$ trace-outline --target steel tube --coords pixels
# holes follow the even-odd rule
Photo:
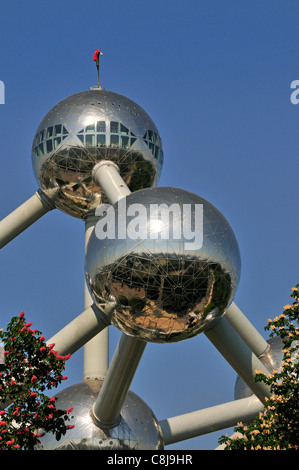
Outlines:
[[[218,323],[213,327],[207,330],[205,333],[208,338],[228,362],[237,373],[264,404],[266,402],[265,397],[269,398],[271,394],[270,389],[267,385],[262,382],[254,382],[255,370],[261,370],[266,374],[270,373],[264,365],[255,355],[248,346],[225,319],[223,316]]]
[[[119,170],[116,164],[110,161],[101,161],[95,165],[92,171],[92,176],[95,183],[103,189],[110,203],[113,204],[117,202],[121,198],[126,196],[132,193],[123,180],[119,173]]]
[[[109,364],[109,328],[105,328],[84,345],[83,366],[83,381],[102,379],[106,375]],[[87,245],[91,234],[97,221],[97,217],[89,217],[85,222],[85,255],[86,253]],[[84,283],[84,308],[87,309],[94,303],[90,293],[85,278]]]
[[[224,317],[234,329],[241,337],[246,343],[252,351],[258,358],[264,354],[269,347],[269,345],[238,307],[234,302],[233,302],[228,309]]]
[[[257,397],[253,396],[238,400],[181,415],[165,419],[159,422],[162,432],[165,445],[169,445],[175,443],[237,425],[238,422],[249,422],[255,418],[259,412],[264,411],[264,406]]]
[[[104,427],[112,427],[117,424],[120,418],[120,412],[143,353],[146,345],[146,343],[138,339],[123,334],[116,349],[109,367],[102,387],[96,401],[91,410],[91,415],[95,422]],[[111,204],[115,203],[121,198],[130,194],[131,192],[123,180],[119,173],[119,169],[116,164],[110,161],[102,161],[94,166],[92,173],[92,177],[96,184],[102,188]]]
[[[114,427],[119,421],[121,408],[128,392],[144,350],[147,343],[133,337],[122,334],[121,338],[115,351],[103,384],[96,401],[92,407],[91,414],[95,422],[102,427]]]
[[[109,323],[106,316],[101,312],[99,308],[94,305],[92,305],[47,341],[47,344],[55,343],[55,350],[58,350],[60,355],[71,354],[75,352],[102,330],[106,328]],[[114,309],[114,304],[107,304],[106,309],[107,314]]]
[[[39,189],[35,194],[2,220],[0,222],[0,249],[10,242],[45,214],[55,208],[53,201],[58,190],[53,190],[52,194],[47,195]]]

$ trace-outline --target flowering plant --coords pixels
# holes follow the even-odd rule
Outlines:
[[[45,338],[38,329],[32,330],[32,322],[26,322],[24,312],[17,317],[13,317],[7,327],[6,331],[0,330],[0,341],[4,346],[4,363],[0,364],[0,450],[15,449],[33,450],[43,433],[38,433],[38,429],[55,434],[57,441],[71,427],[67,425],[68,413],[73,409],[63,410],[57,409],[55,405],[56,397],[50,397],[44,394],[45,391],[58,386],[62,381],[68,378],[62,374],[65,368],[65,362],[71,355],[59,356],[57,351],[53,350],[54,344],[46,345]]]
[[[299,284],[292,289],[291,296],[293,300],[292,304],[285,305],[281,314],[273,319],[269,319],[265,330],[270,330],[270,337],[280,336],[283,344],[283,359],[279,370],[274,370],[267,375],[260,371],[255,371],[255,380],[263,382],[269,386],[272,394],[270,398],[266,400],[266,409],[250,423],[239,423],[234,429],[235,433],[232,437],[222,436],[219,440],[219,444],[225,444],[225,450],[297,450],[299,443],[299,411],[298,407],[299,391],[299,330],[298,326],[299,314]]]

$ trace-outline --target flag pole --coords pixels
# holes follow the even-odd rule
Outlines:
[[[96,62],[97,70],[97,88],[100,88],[99,73],[99,59],[102,54],[103,56],[103,54],[100,50],[96,50],[93,56],[93,60]]]

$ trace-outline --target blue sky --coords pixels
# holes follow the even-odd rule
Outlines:
[[[212,202],[228,219],[239,242],[242,264],[241,278],[235,302],[266,339],[264,328],[268,318],[276,315],[289,300],[290,289],[299,282],[298,219],[298,163],[299,107],[291,103],[291,81],[299,79],[298,42],[299,3],[292,0],[184,0],[129,0],[125,1],[79,0],[0,0],[0,80],[5,83],[5,105],[0,105],[1,173],[0,196],[0,220],[32,195],[38,189],[31,167],[31,147],[36,128],[47,111],[63,98],[96,85],[96,68],[91,56],[98,47],[105,53],[101,62],[101,83],[104,88],[125,95],[140,104],[150,115],[158,127],[164,145],[165,161],[159,185],[179,187],[196,193]],[[83,310],[84,244],[84,224],[54,209],[0,252],[0,304],[1,326],[6,326],[12,316],[24,310],[29,321],[49,338]],[[203,334],[195,338],[172,345],[148,344],[133,382],[131,389],[146,401],[160,420],[172,416],[233,400],[235,373]],[[231,430],[225,430],[172,445],[169,449],[214,449],[220,435]],[[82,381],[82,351],[71,358],[67,366],[68,385]],[[121,334],[111,327],[110,342],[111,357]]]

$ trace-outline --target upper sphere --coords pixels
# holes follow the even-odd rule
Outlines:
[[[92,180],[91,174],[93,166],[102,160],[109,160],[115,162],[120,170],[120,174],[131,191],[142,189],[156,185],[163,165],[163,149],[162,142],[155,124],[146,112],[138,105],[126,97],[116,93],[99,88],[81,92],[70,96],[57,104],[49,111],[38,126],[32,148],[32,162],[35,175],[42,190],[46,191],[55,187],[60,188],[55,203],[57,207],[68,214],[81,219],[94,212],[95,208],[105,200],[105,196],[99,187]]]

